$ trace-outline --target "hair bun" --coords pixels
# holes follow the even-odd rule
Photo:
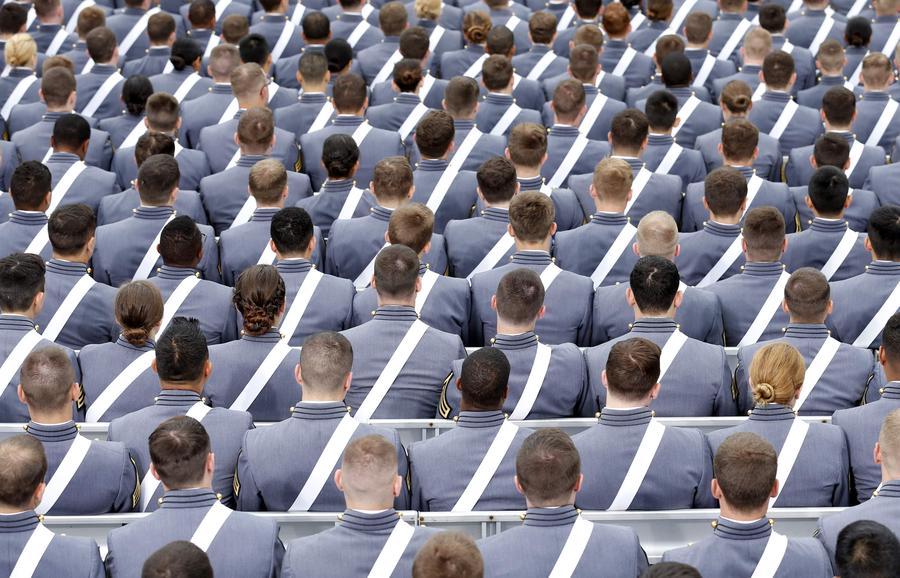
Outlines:
[[[142,327],[130,327],[122,329],[122,337],[131,344],[137,347],[143,347],[149,339],[150,335],[150,328]]]
[[[182,71],[186,68],[188,64],[186,60],[180,55],[176,54],[172,54],[170,58],[170,62],[172,63],[174,70],[178,71]]]
[[[771,403],[775,400],[776,393],[775,389],[771,384],[765,383],[758,383],[753,386],[753,392],[754,396],[758,402],[766,404]]]

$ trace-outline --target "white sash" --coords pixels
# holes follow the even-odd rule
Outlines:
[[[161,8],[157,6],[146,11],[134,25],[119,45],[118,48],[120,54],[125,57],[130,49],[146,30],[148,24],[149,18],[155,14],[160,12]],[[82,113],[90,116],[90,114]]]
[[[13,379],[27,356],[38,344],[43,339],[41,335],[32,329],[25,333],[0,366],[0,397],[4,393],[7,387]]]
[[[28,9],[26,20],[26,24],[25,31],[31,30],[33,24],[36,18],[36,11],[33,5]]]
[[[886,324],[888,319],[895,313],[900,305],[900,282],[898,282],[886,300],[853,343],[852,346],[868,348],[882,330]],[[0,376],[0,384],[5,383]]]
[[[470,274],[465,279],[470,279],[476,274],[493,269],[500,260],[514,245],[514,238],[507,232],[505,232]]]
[[[179,283],[164,304],[164,311],[157,334],[161,336],[165,331],[168,325],[171,321],[192,291],[200,282],[200,278],[195,275],[190,275],[179,282]]]
[[[426,205],[435,214],[442,203],[451,186],[466,160],[483,134],[477,129],[473,127],[463,140],[451,159],[432,191],[427,200]]]
[[[633,31],[637,31],[646,21],[646,16],[642,12],[639,11],[631,18],[630,23]]]
[[[784,298],[784,289],[790,276],[787,272],[783,271],[779,277],[758,313],[756,317],[739,343],[737,347],[741,347],[758,342],[760,338],[778,310]]]
[[[158,245],[160,241],[162,231],[167,224],[175,218],[175,212],[173,212],[162,226],[147,250],[138,268],[133,276],[132,281],[148,279],[153,269],[159,258]]]
[[[409,114],[409,115],[398,130],[398,133],[402,141],[406,140],[416,127],[418,123],[429,110],[429,108],[424,103],[419,102]]]
[[[382,249],[390,245],[387,241],[376,253],[365,267],[353,281],[354,285],[358,291],[361,291],[370,285],[370,284],[374,271],[375,262]]]
[[[685,103],[679,110],[676,117],[680,119],[680,123],[672,129],[672,135],[673,137],[678,134],[679,130],[684,127],[693,113],[702,101],[692,94]]]
[[[41,163],[47,164],[54,151],[52,147],[48,148],[45,154],[42,159]]]
[[[421,288],[416,296],[415,309],[418,314],[421,314],[423,308],[428,298],[440,275],[428,269],[427,269],[421,278]]]
[[[239,104],[236,98],[233,98],[224,111],[217,123],[217,124],[221,124],[233,119],[235,115],[239,109]]]
[[[882,48],[881,52],[890,59],[893,59],[895,46],[900,42],[900,22],[897,22],[892,30],[890,35]]]
[[[475,62],[470,65],[463,74],[463,76],[471,78],[477,78],[481,73],[483,62],[488,58],[488,54],[485,53],[478,57]]]
[[[439,25],[436,25],[432,31],[429,36],[429,51],[433,53],[440,41],[446,31],[446,29]]]
[[[367,3],[365,3],[362,8],[361,13],[362,17],[366,19],[368,19],[371,14],[372,14],[374,10],[373,6]]]
[[[360,424],[349,413],[343,416],[323,449],[297,497],[287,511],[309,511],[318,497],[343,453],[347,445]]]
[[[533,363],[519,399],[514,409],[511,413],[509,419],[514,420],[522,420],[526,419],[539,395],[548,371],[552,353],[552,349],[547,345],[538,343]]]
[[[594,82],[594,86],[599,89],[602,83],[602,80],[605,78],[606,72],[602,70],[600,70]]]
[[[780,566],[786,552],[788,545],[788,538],[772,530],[763,552],[751,577],[752,578],[774,578]]]
[[[591,275],[591,279],[595,289],[601,286],[603,282],[622,255],[631,244],[631,242],[637,232],[637,228],[629,223],[626,223],[621,230]]]
[[[81,74],[86,74],[90,72],[93,68],[95,64],[96,63],[92,60],[94,59],[89,58],[85,64],[81,71]]]
[[[226,166],[226,170],[235,167],[241,156],[241,151],[239,145],[237,149],[234,153]]]
[[[883,111],[868,138],[865,144],[869,146],[879,146],[879,143],[893,119],[900,105],[896,100],[889,99]]]
[[[547,292],[557,277],[562,273],[562,269],[553,263],[548,264],[539,276],[544,289]]]
[[[278,341],[262,361],[260,365],[235,400],[228,409],[243,411],[247,411],[257,398],[272,376],[281,364],[293,350],[286,339]]]
[[[821,270],[822,273],[828,281],[840,268],[855,245],[859,237],[858,233],[852,230],[848,227],[836,248]]]
[[[324,128],[331,117],[334,113],[334,106],[330,101],[326,101],[323,105],[313,122],[307,131],[311,133]]]
[[[50,511],[66,489],[77,471],[83,462],[91,446],[91,441],[79,434],[77,434],[52,477],[46,485],[43,497],[40,503],[35,509],[36,513],[43,515]]]
[[[630,466],[622,483],[613,501],[607,511],[624,511],[628,509],[636,496],[660,445],[666,428],[655,419],[651,419]]]
[[[426,73],[421,86],[419,93],[420,101],[424,103],[427,97],[435,83],[436,79],[431,75]]]
[[[11,572],[8,578],[32,578],[36,570],[51,542],[55,536],[53,532],[40,523],[39,523],[29,538],[18,558],[16,563]]]
[[[68,33],[75,33],[77,29],[77,23],[80,13],[87,7],[95,5],[95,0],[82,0],[69,18],[65,28]]]
[[[865,145],[861,142],[854,139],[853,143],[851,146],[849,160],[850,164],[845,174],[849,178],[855,169],[864,151]]]
[[[286,21],[282,30],[271,53],[272,62],[277,62],[286,48],[291,38],[297,30],[296,26],[291,21]]]
[[[205,552],[207,551],[223,526],[232,513],[232,510],[217,501],[212,505],[210,509],[204,516],[191,538],[190,542]]]
[[[586,148],[590,142],[583,134],[579,134],[575,139],[569,150],[554,174],[547,183],[551,188],[559,188],[572,170]]]
[[[700,288],[708,286],[718,281],[728,270],[742,253],[742,242],[743,238],[740,233],[729,246],[714,265],[696,286]]]
[[[637,51],[630,46],[628,46],[612,72],[613,76],[624,76],[630,65],[634,59],[637,53]]]
[[[77,178],[87,167],[84,161],[79,160],[72,164],[66,171],[58,183],[52,190],[50,204],[46,212],[48,216],[57,208]]]
[[[642,166],[638,173],[634,178],[632,185],[632,195],[626,204],[624,211],[627,214],[634,205],[649,182],[653,174],[651,171],[647,170],[645,166]]]
[[[228,6],[232,3],[232,0],[218,0],[215,4],[215,19],[217,23],[220,20]]]
[[[101,85],[93,96],[81,112],[82,116],[92,117],[112,91],[120,82],[124,82],[124,77],[118,72],[113,72]],[[124,54],[123,50],[121,53]]]
[[[397,565],[401,559],[415,532],[415,528],[401,519],[400,518],[392,531],[368,574],[368,578],[389,578],[393,573]]]
[[[794,100],[789,100],[785,105],[775,123],[769,133],[769,135],[776,139],[780,139],[799,107],[799,106]]]
[[[505,22],[504,26],[512,32],[515,32],[516,27],[523,21],[515,15],[513,15]]]
[[[834,24],[834,20],[830,16],[826,16],[822,24],[811,42],[810,46],[808,48],[809,52],[816,55],[820,46],[826,39]]]
[[[592,522],[586,520],[579,515],[576,519],[565,543],[550,573],[548,578],[570,578],[580,562],[591,536],[594,526]]]
[[[18,82],[0,111],[0,116],[2,116],[4,120],[8,120],[13,107],[21,101],[27,91],[37,80],[37,76],[33,74],[23,78]]]
[[[155,357],[155,351],[151,350],[143,353],[122,370],[98,396],[93,402],[89,402],[86,414],[86,422],[98,422],[108,410],[121,396],[137,377],[150,368],[151,363]]]
[[[774,507],[778,499],[786,486],[787,481],[799,455],[800,451],[809,429],[809,424],[798,418],[794,418],[784,443],[778,455],[776,479],[779,481],[779,495],[773,498],[770,498],[769,507]]]
[[[270,243],[266,243],[264,248],[256,264],[265,265],[269,264],[273,264],[276,258],[276,254],[272,248]]]
[[[490,134],[492,135],[503,136],[517,117],[518,117],[522,110],[514,101],[510,105],[499,119],[496,125],[491,129]]]
[[[171,61],[172,60],[168,60],[165,65],[163,71],[164,74],[168,74],[174,71],[174,66]]]
[[[347,39],[348,44],[350,44],[351,48],[355,48],[356,45],[361,39],[365,33],[371,26],[364,18],[362,21],[358,23]]]
[[[249,195],[236,216],[228,228],[234,228],[248,222],[256,209],[257,205],[256,199],[251,195]]]
[[[306,311],[318,285],[324,277],[322,273],[315,269],[310,269],[305,277],[298,290],[280,325],[280,330],[288,341],[293,336],[305,312]]]
[[[661,350],[660,361],[660,373],[657,381],[661,382],[664,377],[682,348],[687,341],[688,337],[677,328],[669,337]]]
[[[404,366],[428,329],[428,325],[416,318],[399,344],[357,411],[356,419],[364,423],[369,421],[386,395],[388,391],[400,374]]]
[[[48,224],[44,224],[23,252],[40,255],[49,241],[49,237]]]
[[[553,62],[557,56],[551,49],[541,57],[526,77],[528,79],[538,81],[541,76]]]
[[[682,24],[698,0],[686,0],[679,8],[669,25],[648,47],[644,52],[647,56],[654,56],[655,50],[658,38],[667,35],[678,35]]]
[[[742,19],[737,25],[733,32],[724,45],[717,57],[718,60],[727,61],[742,40],[747,31],[751,28],[752,22],[746,19]]]
[[[754,173],[748,181],[748,192],[745,201],[746,201],[745,208],[741,216],[742,219],[746,211],[751,207],[753,202],[761,189],[761,188],[765,181]]]
[[[366,137],[372,129],[372,126],[368,122],[364,120],[354,131],[351,135],[351,137],[357,145],[360,148]]]
[[[147,132],[147,128],[144,119],[140,119],[122,142],[119,148],[126,148],[135,147],[137,142],[141,136]]]
[[[798,412],[822,377],[825,371],[838,351],[840,346],[840,342],[828,336],[820,349],[810,363],[806,370],[803,383],[797,401],[794,405],[794,410]]]
[[[303,17],[306,11],[306,7],[299,2],[297,2],[290,18],[291,23],[298,27],[302,26]]]
[[[61,27],[57,32],[52,40],[45,53],[47,57],[48,56],[52,56],[57,54],[63,43],[67,38],[69,34],[65,28]]]
[[[657,168],[654,172],[661,174],[668,174],[680,156],[683,149],[679,144],[673,143],[664,156]]]
[[[516,425],[509,421],[504,421],[491,443],[486,453],[466,487],[464,491],[453,507],[451,512],[471,512],[477,504],[507,453],[519,429]]]
[[[389,78],[387,77],[392,76],[394,65],[402,59],[402,56],[399,49],[393,52],[374,78],[372,85],[383,82]]]
[[[207,43],[203,56],[204,60],[209,58],[214,48],[220,44],[221,39],[216,33],[212,33]]]
[[[579,131],[582,135],[587,136],[599,117],[604,107],[608,100],[608,97],[598,92],[588,108],[588,109],[579,126]]]
[[[173,96],[180,103],[184,100],[191,90],[201,78],[197,72],[189,74],[176,90]]]
[[[349,192],[341,209],[337,219],[351,219],[362,197],[364,191],[354,185]]]
[[[868,2],[868,0],[855,0],[848,11],[846,16],[848,19],[860,14]]]
[[[51,341],[55,341],[75,310],[89,291],[96,283],[88,274],[84,274],[70,290],[55,312],[42,333],[43,337]]]

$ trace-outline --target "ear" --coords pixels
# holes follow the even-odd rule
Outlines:
[[[421,281],[421,277],[417,277],[416,280],[415,288],[415,292],[418,293],[421,291],[421,285],[422,285]]]
[[[515,238],[515,234],[511,224],[508,224],[507,227],[507,231],[510,236],[514,238]]]
[[[828,304],[826,307],[826,316],[830,316],[833,312],[834,308],[834,304],[833,300],[829,300]]]
[[[573,489],[576,493],[580,491],[583,485],[584,477],[583,473],[581,473],[578,478]]]
[[[237,131],[235,132],[233,136],[233,141],[239,148],[240,146],[240,144]]]
[[[883,460],[882,449],[879,442],[876,442],[873,452],[873,458],[875,463],[879,465],[883,465]]]
[[[878,350],[877,355],[879,364],[883,366],[887,363],[887,358],[885,350],[883,344]]]
[[[723,143],[719,142],[716,147],[716,149],[720,156],[724,159],[724,152]]]
[[[525,495],[525,491],[521,484],[520,483],[518,476],[514,476],[514,481],[515,487],[518,493]]]
[[[294,378],[297,383],[302,385],[302,375],[301,366],[299,363],[295,365],[294,372]]]
[[[34,498],[35,504],[40,504],[43,498],[45,491],[46,487],[46,483],[42,482],[38,484],[38,485],[34,493]]]
[[[538,312],[537,317],[538,320],[542,319],[545,315],[546,313],[546,305],[542,305]]]
[[[600,200],[599,199],[599,195],[596,189],[593,184],[592,182],[589,188],[589,193],[592,198]]]
[[[24,404],[27,404],[26,399],[23,388],[21,384],[20,383],[17,387],[17,396],[20,402]]]
[[[632,244],[632,250],[635,255],[639,257],[640,257],[639,246],[640,245],[636,242]]]
[[[342,481],[342,469],[336,469],[334,476],[334,481],[337,488],[342,492],[344,492],[344,489]]]
[[[77,382],[73,382],[70,387],[70,397],[72,401],[77,401],[81,396],[81,392],[82,392],[80,384]]]
[[[204,378],[209,378],[213,370],[213,365],[211,360],[209,359],[208,358],[205,364],[203,372]]]
[[[809,160],[810,165],[815,169],[818,169],[817,164],[813,155],[810,155]]]
[[[352,382],[352,371],[346,375],[346,376],[342,385],[342,389],[345,394],[348,391],[350,386]]]
[[[151,360],[150,368],[154,373],[158,373],[158,368],[156,359],[155,358]]]
[[[462,391],[462,385],[461,378],[457,378],[455,384],[458,391]]]
[[[636,301],[635,301],[633,292],[630,286],[629,285],[626,289],[626,301],[629,307],[634,307]]]
[[[777,497],[779,493],[780,487],[780,483],[778,479],[776,479],[773,484],[773,485],[772,489],[770,493],[770,497]]]
[[[161,479],[155,467],[155,464],[151,463],[150,470],[151,474],[156,480],[160,480],[161,482]]]
[[[721,501],[723,495],[720,487],[717,481],[717,479],[713,478],[710,483],[711,487],[711,493],[713,497],[717,500]]]
[[[211,451],[207,456],[205,467],[207,473],[212,473],[215,469],[215,454]]]
[[[807,207],[812,210],[814,207],[810,197],[807,194],[804,198],[804,202]]]
[[[491,310],[496,311],[497,311],[497,305],[496,294],[495,294],[491,296],[490,302],[490,306]]]
[[[609,386],[608,381],[607,372],[605,368],[601,373],[601,382],[605,389],[608,389]]]
[[[674,299],[673,302],[674,307],[677,309],[682,305],[684,295],[682,291],[680,290],[678,291],[677,291]]]
[[[704,195],[701,199],[702,205],[704,209],[708,212],[709,212],[709,206],[705,196]]]
[[[659,392],[661,387],[661,383],[658,382],[654,384],[649,393],[651,401],[652,400],[657,399],[659,396]]]
[[[401,495],[402,486],[403,482],[403,478],[399,475],[394,476],[394,480],[392,488],[394,497],[397,497]]]

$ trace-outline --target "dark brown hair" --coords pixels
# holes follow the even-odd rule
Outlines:
[[[233,296],[233,301],[243,318],[243,329],[246,334],[253,336],[259,336],[269,331],[275,324],[277,318],[285,303],[285,283],[275,267],[271,265],[254,265],[242,272],[235,284]]]

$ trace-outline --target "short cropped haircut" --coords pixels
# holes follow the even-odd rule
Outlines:
[[[0,6],[0,34],[7,35],[13,35],[19,32],[25,25],[27,21],[27,9],[19,4],[10,2]]]
[[[180,106],[177,100],[171,95],[166,93],[158,92],[150,96],[146,102],[146,108],[147,120],[153,130],[164,132],[171,132],[175,130],[180,116]]]
[[[139,169],[147,159],[155,155],[166,155],[174,157],[175,151],[175,142],[173,138],[166,134],[159,132],[148,131],[139,138],[134,149],[136,164]]]
[[[413,185],[413,171],[406,157],[400,156],[384,157],[376,163],[373,173],[373,193],[377,199],[382,200],[402,201],[406,199]]]
[[[287,172],[282,163],[275,159],[263,159],[255,164],[250,171],[248,185],[251,195],[260,203],[272,205],[280,200],[288,182]]]
[[[30,502],[37,488],[44,480],[48,467],[46,456],[43,446],[36,438],[26,434],[20,434],[0,440],[0,503],[6,506],[24,510],[31,507]]]
[[[418,254],[422,253],[432,237],[434,228],[434,213],[426,205],[419,203],[408,203],[394,210],[389,220],[387,234],[390,243],[407,246]]]
[[[686,46],[684,41],[681,37],[674,34],[662,34],[657,40],[655,51],[655,57],[657,62],[663,62],[668,55],[678,53],[683,54]]]
[[[37,211],[52,189],[52,177],[48,168],[39,161],[26,161],[15,168],[10,183],[10,191],[16,210]]]
[[[578,44],[570,50],[569,63],[569,67],[572,77],[576,80],[583,82],[589,82],[597,73],[599,68],[598,59],[598,51],[594,46],[587,44]]]
[[[900,363],[900,311],[891,316],[888,320],[882,332],[882,343],[881,348],[884,352],[889,362],[895,365]]]
[[[828,90],[823,97],[822,104],[822,110],[826,118],[830,123],[841,126],[849,126],[856,108],[856,99],[853,92],[842,86],[837,86]]]
[[[359,158],[359,148],[350,134],[331,134],[323,143],[322,162],[329,178],[338,179],[345,179],[351,176]]]
[[[479,549],[471,537],[461,532],[441,532],[428,539],[416,555],[411,573],[413,578],[484,578],[483,559]]]
[[[780,88],[788,86],[795,71],[795,64],[792,56],[782,51],[773,51],[766,56],[763,62],[762,72],[764,80],[769,87],[774,88]]]
[[[82,10],[78,16],[76,30],[78,37],[83,38],[91,31],[96,28],[105,26],[106,22],[105,13],[99,7],[93,6],[88,6]]]
[[[530,123],[522,123],[514,126],[510,132],[507,144],[510,158],[514,164],[526,167],[536,167],[540,166],[547,151],[547,136],[546,129],[541,125]]]
[[[333,92],[333,99],[335,108],[340,112],[348,113],[359,110],[363,107],[367,96],[367,91],[365,81],[359,76],[355,74],[350,73],[341,75],[334,81]]]
[[[385,36],[399,36],[407,25],[408,17],[404,3],[395,0],[384,4],[379,11],[379,26]]]
[[[534,323],[543,304],[545,296],[545,291],[539,275],[530,269],[519,268],[506,273],[501,279],[496,291],[496,304],[498,316],[508,322],[517,325],[525,325]]]
[[[496,203],[510,201],[516,193],[517,177],[515,168],[510,160],[502,157],[494,157],[485,161],[478,170],[476,174],[479,189],[488,203]]]
[[[677,98],[671,93],[665,90],[660,90],[651,94],[647,99],[645,106],[645,112],[651,129],[655,131],[663,131],[671,129],[675,122],[679,107]]]
[[[205,552],[191,542],[182,540],[169,543],[152,554],[144,563],[142,567],[141,578],[213,578],[213,570],[209,558]]]
[[[755,125],[746,119],[742,118],[735,118],[730,120],[723,126],[721,138],[723,150],[723,154],[726,159],[737,161],[747,161],[751,159],[758,145],[759,135],[759,130]]]
[[[810,178],[808,189],[808,195],[814,207],[819,214],[827,217],[840,214],[843,210],[850,190],[848,178],[842,170],[834,166],[825,165],[817,169]]]
[[[653,211],[642,217],[638,225],[636,237],[641,255],[655,255],[670,258],[674,255],[678,244],[678,229],[673,217],[664,211]]]
[[[711,214],[721,216],[733,216],[739,213],[748,193],[747,181],[737,168],[724,166],[713,170],[704,178],[704,195]]]
[[[575,119],[584,107],[586,102],[586,94],[583,86],[581,82],[572,79],[562,80],[555,90],[552,99],[553,111],[560,120],[567,121],[571,121]]]
[[[610,350],[606,366],[607,385],[610,392],[628,401],[639,401],[646,397],[659,380],[660,372],[660,360],[661,350],[655,343],[643,338],[631,338],[615,343]]]
[[[212,49],[210,56],[207,69],[211,77],[218,79],[230,79],[232,72],[241,64],[239,52],[236,47],[230,44],[221,44]],[[238,15],[232,15],[244,20],[246,23],[246,19]],[[230,16],[225,19],[227,24]],[[225,28],[223,25],[223,36]]]
[[[623,202],[632,188],[633,178],[633,173],[629,164],[623,159],[608,157],[601,160],[596,166],[593,174],[592,183],[600,199]]]
[[[549,12],[543,11],[532,13],[528,23],[529,33],[533,42],[540,44],[548,44],[552,42],[556,33],[557,21],[556,17]]]
[[[234,49],[235,56],[239,55],[236,44],[249,33],[249,23],[247,17],[239,14],[232,14],[225,17],[222,23],[222,39],[227,42],[229,47]],[[216,53],[214,48],[213,53]]]
[[[304,389],[324,393],[335,393],[340,391],[344,382],[352,367],[353,357],[352,345],[347,338],[339,333],[327,331],[315,334],[307,338],[304,342],[300,352],[300,364]]]
[[[305,252],[314,234],[314,225],[308,212],[304,209],[296,207],[286,207],[277,212],[274,216],[270,226],[270,236],[277,250],[282,254],[291,255]]]
[[[751,511],[763,506],[768,501],[776,479],[777,463],[777,454],[770,443],[756,434],[747,431],[730,435],[717,449],[713,462],[714,476],[729,505],[739,511]]]
[[[482,66],[482,82],[489,91],[497,91],[506,88],[509,84],[513,77],[513,67],[511,62],[506,56],[494,54],[488,57],[484,62]]]
[[[76,150],[86,142],[90,140],[91,132],[91,128],[87,121],[82,116],[72,113],[61,115],[55,122],[53,130],[53,139],[57,147],[64,147],[72,150]]]
[[[879,432],[878,443],[881,449],[882,467],[891,473],[895,473],[900,465],[900,410],[895,409],[884,418]]]
[[[875,209],[870,216],[867,229],[869,240],[873,250],[877,254],[879,259],[883,259],[895,261],[900,260],[900,207],[888,205]]]
[[[768,262],[775,262],[779,260],[781,255],[785,236],[785,222],[781,213],[773,207],[768,206],[750,208],[746,214],[743,229],[743,236],[749,252],[753,255],[748,260]]]
[[[552,226],[555,220],[555,206],[548,196],[540,192],[529,191],[520,193],[514,196],[510,203],[509,210],[509,222],[517,239],[524,242],[535,243],[542,242],[550,236]]]
[[[190,383],[198,381],[202,376],[209,355],[206,337],[200,329],[198,320],[178,316],[173,318],[162,335],[157,338],[156,345],[156,357],[157,371],[160,381],[171,383]]]
[[[603,47],[605,39],[602,31],[595,25],[586,24],[578,27],[573,36],[573,42],[575,46],[584,45],[589,45],[595,48],[599,52]],[[576,0],[576,6],[580,0]]]
[[[239,65],[231,72],[230,79],[233,94],[238,98],[248,98],[260,92],[267,82],[266,75],[260,65],[254,62]]]
[[[326,16],[320,11],[316,11],[308,10],[304,15],[301,22],[302,33],[306,40],[317,41],[321,42],[326,41],[330,33],[330,22]]]
[[[773,3],[767,3],[760,6],[759,13],[759,21],[760,27],[772,34],[784,31],[786,20],[786,11],[781,5]]]
[[[621,2],[617,1],[608,4],[603,12],[602,19],[602,28],[611,36],[617,37],[625,34],[630,24],[631,17],[629,12]]]
[[[486,39],[485,50],[488,55],[498,55],[507,56],[513,53],[515,45],[514,33],[504,26],[492,28],[489,32]]]
[[[164,203],[170,198],[172,193],[178,186],[180,175],[179,165],[173,156],[159,154],[151,157],[144,161],[138,170],[137,180],[139,193],[141,200],[150,204],[157,205]]]
[[[830,287],[827,279],[819,270],[809,267],[802,267],[792,273],[785,287],[784,298],[792,317],[806,323],[816,323],[821,322],[821,317],[825,314],[830,298]]]
[[[328,71],[327,60],[323,54],[313,51],[306,51],[301,56],[298,63],[298,70],[304,81],[316,83],[324,81],[325,76]]]
[[[149,436],[149,452],[152,463],[161,480],[168,488],[177,489],[192,487],[202,480],[207,459],[211,450],[209,435],[201,423],[192,417],[182,415],[169,418],[161,423]]]
[[[845,54],[845,51],[841,43],[833,39],[828,39],[820,45],[816,59],[822,71],[837,74],[842,72]]]
[[[20,369],[20,383],[29,407],[41,411],[59,410],[68,406],[71,401],[70,392],[76,378],[74,369],[68,355],[62,348],[54,346],[34,350],[26,357]]]
[[[40,256],[29,253],[15,253],[0,259],[0,308],[7,313],[25,311],[31,306],[37,294],[44,291],[45,273],[45,265]]]
[[[149,39],[152,44],[157,44],[165,42],[171,35],[175,33],[176,28],[176,24],[171,15],[165,12],[159,12],[150,16],[147,23],[146,33]]]
[[[344,451],[341,464],[342,481],[346,491],[366,492],[382,488],[393,483],[398,473],[398,463],[397,450],[393,443],[379,435],[370,435],[354,439],[348,444]]]
[[[48,235],[53,251],[63,256],[73,255],[82,251],[90,239],[94,236],[96,228],[96,220],[93,210],[86,204],[73,204],[58,207],[49,217],[48,226]]]
[[[400,32],[399,50],[402,57],[419,61],[423,59],[430,49],[429,35],[424,29],[419,26],[412,26]]]
[[[108,28],[104,26],[93,29],[89,32],[85,38],[88,55],[97,63],[106,63],[111,60],[117,46],[116,35]]]
[[[275,132],[274,117],[270,109],[263,107],[253,107],[246,110],[238,121],[237,132],[238,140],[241,145],[256,153],[262,152],[272,144]]]
[[[818,167],[828,166],[832,166],[842,170],[849,159],[850,146],[844,138],[839,135],[832,133],[826,133],[819,136],[816,140],[813,150],[813,157]]]
[[[417,126],[415,132],[415,141],[421,155],[428,159],[436,159],[444,155],[454,141],[455,135],[455,128],[452,117],[445,111],[432,110],[426,113]]]
[[[634,266],[630,275],[630,287],[637,305],[644,314],[659,314],[667,312],[672,305],[679,287],[680,279],[678,270],[674,263],[668,259],[658,256],[646,256],[639,259]]]
[[[76,90],[76,81],[72,72],[66,68],[62,67],[55,67],[44,72],[41,82],[41,92],[47,105],[53,107],[64,107],[70,95]]]
[[[554,505],[549,503],[567,498],[569,493],[573,492],[581,473],[579,453],[568,434],[557,428],[540,429],[529,436],[523,443],[516,456],[516,473],[519,483],[530,502],[539,504]]]
[[[684,22],[684,32],[687,42],[691,44],[704,44],[708,39],[712,29],[712,17],[708,14],[704,12],[691,12],[686,18]]]
[[[890,60],[883,54],[878,52],[867,55],[863,60],[861,77],[866,85],[881,85],[889,83],[893,73],[893,69]]]
[[[900,565],[900,542],[895,534],[886,526],[871,520],[859,520],[843,528],[838,535],[835,554],[835,571],[842,578],[890,578],[895,575]]]
[[[647,118],[643,113],[636,109],[626,109],[615,115],[612,121],[610,130],[611,134],[610,139],[613,146],[625,147],[634,150],[638,150],[648,136],[649,132],[649,122]]]
[[[188,14],[188,19],[194,29],[211,23],[215,23],[216,18],[215,13],[215,4],[210,0],[192,0],[189,5]]]
[[[499,349],[491,347],[483,347],[470,354],[463,362],[460,376],[461,396],[463,401],[479,409],[486,410],[495,410],[501,407],[507,388],[510,372],[510,364],[505,354]],[[448,388],[454,385],[448,383]]]
[[[690,84],[692,76],[691,62],[683,52],[674,52],[665,56],[660,67],[662,80],[665,86],[670,87],[685,87]]]
[[[474,79],[462,76],[457,76],[450,80],[445,90],[444,97],[444,105],[447,112],[452,116],[462,116],[471,114],[478,102],[479,96],[479,88],[477,83]]]
[[[419,270],[419,257],[411,248],[401,245],[391,245],[382,249],[376,257],[374,267],[375,288],[379,296],[388,296],[398,298],[405,298],[414,294]]]
[[[195,222],[188,215],[179,215],[167,223],[161,231],[159,241],[159,251],[164,263],[169,266],[188,268],[194,266],[202,247],[202,236]]]

